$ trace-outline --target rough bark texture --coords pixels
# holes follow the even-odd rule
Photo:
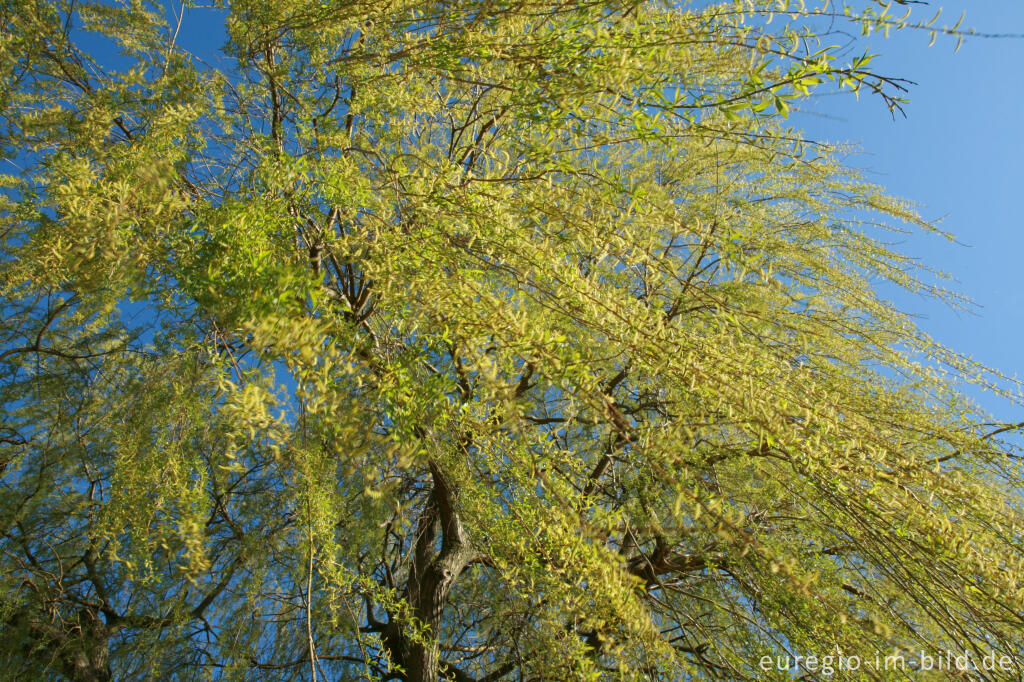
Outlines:
[[[417,542],[406,586],[406,597],[418,622],[427,628],[425,642],[402,628],[397,628],[385,640],[393,658],[405,671],[405,679],[409,682],[435,682],[440,679],[441,663],[438,637],[445,603],[457,577],[472,560],[476,554],[466,537],[461,521],[455,508],[456,492],[445,475],[433,461],[430,466],[434,486],[420,518]],[[437,532],[441,528],[440,549],[436,549]]]

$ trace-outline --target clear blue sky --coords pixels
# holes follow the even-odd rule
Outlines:
[[[912,80],[905,117],[893,118],[878,98],[822,97],[791,118],[794,126],[805,129],[811,138],[859,143],[862,153],[851,161],[868,172],[868,179],[887,187],[891,193],[918,202],[926,219],[942,219],[940,227],[956,235],[959,245],[937,238],[909,238],[899,249],[957,278],[950,286],[978,303],[975,314],[956,313],[916,297],[903,297],[897,301],[905,311],[926,315],[919,322],[922,328],[942,343],[1009,374],[1024,378],[1020,339],[1024,332],[1024,213],[1024,126],[1020,117],[1024,101],[1024,38],[967,38],[955,54],[956,39],[940,37],[931,48],[928,35],[921,32],[893,32],[889,39],[870,39],[871,52],[881,54],[872,65],[882,73]],[[1024,0],[963,0],[946,4],[938,25],[952,24],[966,11],[964,25],[982,32],[1024,35]],[[1024,410],[995,399],[980,399],[981,405],[1008,421],[1024,421]],[[941,3],[915,8],[914,14],[929,20]]]

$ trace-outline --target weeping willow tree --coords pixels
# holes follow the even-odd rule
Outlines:
[[[0,665],[7,679],[255,679],[376,680],[791,679],[795,672],[845,679],[947,679],[949,671],[912,672],[927,657],[968,656],[990,680],[1024,675],[1023,480],[1009,425],[987,415],[963,395],[968,384],[1012,392],[1015,385],[934,342],[885,299],[901,289],[958,303],[933,274],[888,246],[892,231],[937,229],[845,165],[843,149],[806,140],[786,125],[789,110],[821,88],[856,90],[898,110],[904,82],[877,73],[844,36],[905,27],[954,33],[876,3],[717,2],[476,0],[361,2],[236,0],[211,7],[60,0],[6,0],[0,8],[3,183],[0,276]],[[907,657],[907,667],[878,667],[876,655]]]

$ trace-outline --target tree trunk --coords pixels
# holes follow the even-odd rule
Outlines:
[[[105,624],[97,615],[86,609],[80,609],[78,618],[64,627],[60,627],[49,619],[28,609],[22,609],[7,620],[6,625],[13,628],[22,628],[28,637],[24,647],[26,656],[45,660],[74,682],[110,682],[113,678],[109,663],[109,652],[108,641],[110,634]]]
[[[426,641],[416,641],[405,628],[400,629],[402,663],[407,682],[438,682],[441,665],[439,640],[444,605],[456,579],[476,555],[465,535],[461,522],[454,506],[455,492],[447,478],[434,463],[430,463],[435,486],[420,518],[418,538],[406,588],[406,597],[419,624],[426,628]],[[435,550],[436,531],[439,525],[442,531],[440,551]]]

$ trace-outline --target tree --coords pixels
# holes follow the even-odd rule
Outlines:
[[[877,653],[940,656],[947,650],[1006,662],[981,678],[1021,676],[1024,663],[1021,474],[1009,424],[995,422],[961,394],[963,381],[1011,392],[1015,385],[932,341],[883,298],[879,283],[956,301],[929,272],[885,244],[888,230],[936,228],[843,165],[841,151],[785,127],[789,108],[828,84],[875,94],[897,111],[904,82],[873,72],[870,57],[828,43],[847,29],[932,28],[878,3],[820,5],[748,0],[697,5],[633,1],[237,2],[210,7],[58,0],[8,0],[0,8],[4,156],[2,237],[0,583],[0,658],[9,678],[402,680],[791,679],[774,664],[778,654],[820,657],[803,671],[861,680]],[[199,24],[224,25],[222,49],[188,31]],[[862,657],[860,670],[822,661],[823,656]],[[907,673],[872,669],[878,679]]]

